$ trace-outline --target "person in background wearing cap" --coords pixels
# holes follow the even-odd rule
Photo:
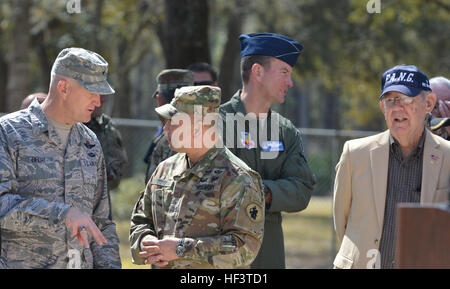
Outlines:
[[[59,53],[53,66],[48,96],[41,105],[36,98],[28,108],[0,117],[0,210],[1,246],[0,257],[2,266],[9,268],[121,268],[118,241],[115,225],[111,219],[106,183],[106,171],[102,150],[95,134],[82,123],[88,122],[94,109],[100,105],[100,95],[115,93],[106,80],[108,64],[99,54],[80,48],[66,48]]]
[[[173,98],[175,89],[180,87],[193,85],[194,81],[193,73],[191,71],[183,69],[167,69],[160,72],[156,78],[157,84],[157,89],[152,97],[157,99],[157,107],[170,103]],[[146,184],[160,162],[175,154],[175,152],[170,149],[166,133],[162,131],[162,126],[152,141],[143,162],[147,163],[147,167],[145,179],[145,184]]]
[[[91,116],[91,120],[84,124],[95,133],[102,147],[106,165],[107,181],[108,193],[112,190],[118,187],[123,171],[128,160],[120,132],[112,121],[111,117],[101,112],[103,104],[107,99],[106,95],[100,95],[100,106],[95,108]]]
[[[434,108],[428,118],[429,124],[430,129],[436,134],[442,137],[447,140],[450,140],[450,80],[444,77],[440,76],[441,77],[435,77],[430,79],[430,86],[433,92],[437,98],[436,104]]]
[[[309,168],[305,157],[300,133],[291,122],[271,109],[272,104],[283,103],[288,89],[293,86],[291,75],[294,66],[303,47],[300,43],[284,36],[271,33],[256,33],[240,36],[241,52],[241,73],[243,88],[234,95],[231,100],[220,107],[222,117],[224,121],[224,142],[228,148],[251,168],[259,173],[263,179],[266,211],[264,240],[258,255],[251,268],[256,269],[279,268],[285,268],[284,238],[281,224],[282,222],[281,212],[297,212],[306,208],[309,202],[315,182],[315,178]],[[278,119],[279,131],[279,140],[261,141],[257,135],[251,135],[250,130],[238,131],[236,123],[233,127],[226,127],[227,114],[231,114],[239,118],[240,113],[245,116],[249,113],[254,113],[256,117],[263,118],[267,114],[267,123],[271,123],[271,118]],[[271,143],[271,152],[277,153],[277,158],[265,159],[261,155],[266,151],[262,147],[265,143]],[[227,131],[233,131],[235,144],[228,144],[225,137]],[[244,143],[244,147],[238,145]]]
[[[341,243],[340,249],[334,261],[335,268],[355,268],[359,269],[374,268],[395,268],[396,221],[396,206],[399,202],[422,203],[446,202],[450,191],[450,143],[435,135],[425,128],[425,118],[435,105],[436,97],[431,91],[427,77],[414,66],[400,65],[387,70],[382,76],[382,90],[379,105],[384,115],[388,129],[384,132],[373,136],[347,141],[344,145],[340,160],[336,167],[333,206],[335,231]]]
[[[178,153],[162,162],[151,177],[144,194],[137,203],[131,219],[130,240],[133,263],[138,264],[153,264],[158,267],[173,268],[241,268],[248,267],[255,257],[260,247],[263,236],[264,208],[261,177],[227,149],[221,145],[219,132],[212,122],[217,120],[221,95],[220,88],[211,86],[189,86],[177,89],[171,103],[155,109],[159,116],[167,120],[164,129],[168,135],[171,148]],[[178,138],[180,131],[183,135],[183,140]],[[205,136],[213,130],[209,137]]]
[[[217,78],[218,80],[217,72],[210,64],[203,62],[199,62],[189,65],[187,69],[193,72],[194,78],[194,85],[205,85],[218,86]]]

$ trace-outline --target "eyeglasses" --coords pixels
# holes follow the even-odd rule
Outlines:
[[[215,82],[211,80],[212,81],[198,81],[194,82],[194,86],[205,85],[211,85]]]
[[[401,105],[408,105],[412,103],[413,101],[413,97],[404,96],[400,97],[401,96],[394,96],[396,97],[392,97],[384,98],[382,99],[383,105],[388,108],[392,108],[395,104],[397,102]]]

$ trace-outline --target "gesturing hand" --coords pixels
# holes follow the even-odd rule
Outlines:
[[[78,241],[83,244],[85,248],[89,248],[89,244],[88,240],[87,231],[93,237],[97,244],[101,246],[108,242],[91,218],[87,215],[76,208],[71,206],[66,216],[65,223],[67,227],[72,231],[70,237],[72,238],[77,234]]]

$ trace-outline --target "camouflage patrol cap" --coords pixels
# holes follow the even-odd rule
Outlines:
[[[175,90],[175,95],[170,104],[166,104],[162,106],[155,108],[155,110],[159,116],[165,119],[171,119],[176,114],[180,112],[191,114],[198,111],[196,110],[201,108],[201,113],[204,115],[208,113],[218,113],[221,100],[221,88],[214,86],[185,86]]]
[[[157,89],[152,97],[154,98],[158,92],[162,93],[163,92],[171,90],[185,86],[190,86],[194,85],[194,77],[192,71],[184,69],[168,69],[161,71],[158,75],[156,79],[157,83]]]
[[[115,92],[114,90],[107,81],[108,64],[103,57],[96,53],[82,48],[64,48],[58,55],[52,67],[52,73],[75,79],[82,86],[87,90],[91,92],[103,95],[112,94]]]

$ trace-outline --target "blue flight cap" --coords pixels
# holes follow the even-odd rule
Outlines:
[[[406,95],[410,97],[414,97],[418,95],[423,90],[431,91],[430,84],[428,79],[426,75],[419,70],[416,66],[412,65],[408,65],[402,64],[389,69],[382,75],[381,91],[380,99],[388,92],[396,91]]]
[[[298,42],[283,35],[271,33],[254,33],[250,34],[243,34],[239,36],[241,51],[241,58],[248,55],[265,55],[274,57],[288,63],[292,67],[294,66],[303,48],[303,46]]]

